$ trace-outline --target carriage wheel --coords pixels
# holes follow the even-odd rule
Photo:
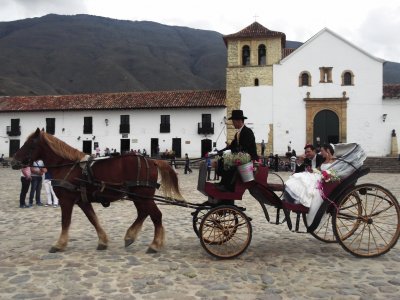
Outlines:
[[[243,211],[234,206],[225,205],[213,208],[203,217],[199,228],[201,246],[212,256],[219,258],[233,258],[238,256],[244,252],[250,244],[252,236],[252,229],[250,221]]]
[[[208,206],[208,208],[200,207],[201,208],[197,208],[192,214],[193,218],[192,223],[195,234],[196,232],[197,237],[200,237],[199,230],[200,225],[203,218],[210,209]],[[215,242],[211,239],[206,239],[207,243],[209,243],[211,244]],[[237,224],[239,222],[237,217],[236,216],[234,220],[235,224]],[[202,204],[203,205],[210,205],[208,201],[207,201]]]
[[[389,251],[396,243],[400,234],[400,207],[395,197],[387,189],[375,184],[363,184],[353,188],[344,195],[338,204],[339,212],[334,212],[333,223],[333,231],[338,241],[345,250],[358,257],[375,257],[383,254]],[[343,211],[341,207],[348,207],[349,203],[355,203],[360,202],[360,209],[348,209]]]
[[[208,211],[208,209],[204,208],[198,208],[192,213],[193,219],[192,223],[194,232],[196,233],[197,237],[200,237],[199,232],[199,230],[200,224],[204,216]]]
[[[362,212],[361,199],[356,195],[354,195],[354,198],[346,198],[342,204],[337,218],[341,220],[342,225],[340,226],[345,226],[347,229],[347,234],[343,235],[341,239],[345,239],[352,235],[353,233],[358,227],[361,221],[357,219],[353,222],[346,217],[349,214],[357,214],[360,216]],[[322,219],[318,227],[312,232],[309,233],[317,239],[324,242],[329,243],[333,243],[337,242],[336,237],[333,230],[332,219],[332,214],[327,212]],[[308,227],[307,224],[306,214],[303,214],[303,220],[306,227]]]

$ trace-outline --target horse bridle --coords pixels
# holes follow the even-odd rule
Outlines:
[[[29,146],[28,150],[28,154],[27,158],[20,162],[21,165],[25,167],[31,166],[33,165],[32,156],[33,151],[36,149],[38,141],[38,138],[34,138],[32,144],[30,145]],[[27,161],[26,163],[24,162]]]

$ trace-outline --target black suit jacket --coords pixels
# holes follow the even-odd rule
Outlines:
[[[258,160],[255,138],[253,131],[249,128],[245,126],[244,125],[240,133],[239,140],[239,144],[237,140],[237,136],[235,133],[235,137],[229,146],[224,149],[225,150],[229,149],[234,153],[241,152],[245,152],[250,154],[252,160]]]
[[[299,165],[300,166],[296,165],[296,169],[295,171],[296,173],[300,172],[304,172],[308,166],[310,168],[312,163],[310,159],[306,158],[305,157],[303,164]],[[316,168],[319,168],[321,165],[325,160],[323,156],[319,154],[316,154]]]

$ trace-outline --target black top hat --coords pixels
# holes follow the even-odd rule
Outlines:
[[[230,118],[227,120],[241,120],[239,119],[243,120],[248,118],[244,116],[243,115],[243,111],[241,110],[232,110],[232,114]]]

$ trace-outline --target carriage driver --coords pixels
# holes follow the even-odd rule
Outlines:
[[[231,143],[225,148],[219,151],[220,152],[227,150],[231,150],[232,153],[243,152],[250,154],[252,160],[258,160],[255,138],[253,131],[249,128],[244,125],[244,120],[248,118],[243,115],[243,110],[233,110],[231,117],[227,120],[232,120],[233,125],[237,131]],[[234,191],[235,179],[235,174],[236,170],[223,170],[221,175],[222,177],[220,182],[217,186],[219,190],[224,191]]]

